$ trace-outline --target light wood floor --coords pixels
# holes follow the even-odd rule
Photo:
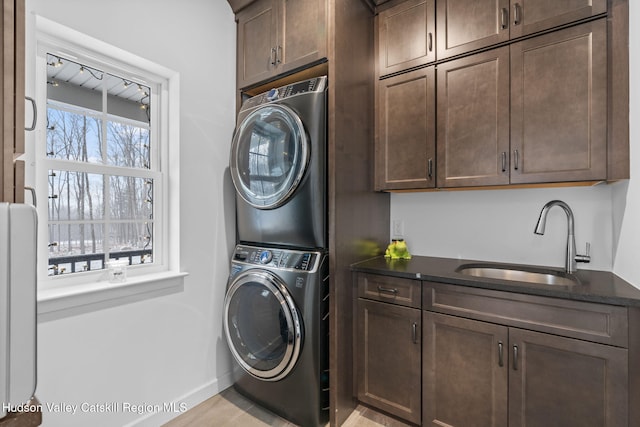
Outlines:
[[[232,387],[205,401],[164,425],[163,427],[261,427],[267,426],[284,427],[295,427],[295,425],[281,418],[262,408],[239,394]],[[409,425],[387,416],[383,415],[363,406],[358,406],[354,412],[343,425],[343,427],[377,427],[381,426],[398,427],[411,427]]]

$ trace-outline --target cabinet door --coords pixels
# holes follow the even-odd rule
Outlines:
[[[275,70],[277,63],[277,12],[275,0],[259,0],[242,10],[237,16],[237,39],[238,43],[237,50],[237,84],[240,89],[266,79],[275,74]]]
[[[379,75],[382,76],[432,62],[435,58],[434,32],[435,28],[435,14],[434,0],[409,0],[380,12],[377,18],[378,51]]]
[[[511,46],[511,138],[512,160],[511,183],[559,182],[607,179],[607,63],[606,20],[602,19],[516,43]]]
[[[281,66],[277,73],[285,72],[309,64],[326,56],[327,39],[326,34],[326,0],[279,0],[279,38],[277,46],[277,59]]]
[[[458,187],[509,184],[508,154],[509,150],[509,47],[502,47],[439,65],[437,72],[437,119],[438,123],[437,166],[438,187]]]
[[[0,58],[2,82],[0,89],[0,120],[2,124],[2,131],[0,135],[0,202],[24,202],[24,163],[14,161],[18,156],[24,153],[24,107],[25,85],[24,81],[25,29],[25,0],[2,0],[1,8],[3,16],[3,24],[0,28]]]
[[[358,299],[358,326],[356,339],[358,400],[420,425],[421,409],[420,388],[421,356],[421,314],[420,310],[362,299]]]
[[[561,1],[553,0],[511,0],[511,11],[510,34],[511,38],[515,38],[558,26],[606,12],[607,8],[606,0],[565,0]]]
[[[434,81],[435,75],[433,66],[378,81],[376,156],[376,190],[426,188],[435,187],[435,85]]]
[[[423,426],[437,426],[466,427],[470,426],[487,427],[507,426],[508,344],[508,328],[494,324],[423,311]]]
[[[509,378],[509,426],[545,427],[556,426],[604,427],[626,426],[628,409],[628,350],[589,342],[512,328],[510,332],[510,342],[511,364]]]
[[[485,47],[509,40],[509,0],[437,0],[437,54],[438,60]]]

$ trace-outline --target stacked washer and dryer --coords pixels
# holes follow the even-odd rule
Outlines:
[[[329,288],[327,202],[327,77],[323,76],[274,89],[246,100],[239,111],[231,149],[230,170],[236,193],[238,244],[233,253],[224,304],[224,325],[226,338],[236,363],[234,374],[235,388],[242,394],[282,417],[302,426],[317,426],[325,424],[329,417],[329,379],[328,334]]]

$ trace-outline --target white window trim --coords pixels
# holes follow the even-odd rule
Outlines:
[[[160,115],[155,117],[160,126],[160,169],[163,175],[161,184],[162,212],[157,212],[153,220],[159,219],[154,226],[162,228],[158,236],[160,241],[153,240],[161,249],[159,257],[154,256],[154,265],[129,267],[126,282],[117,284],[109,283],[105,270],[51,277],[46,274],[48,261],[47,247],[48,241],[47,218],[40,218],[38,229],[38,312],[40,322],[161,295],[182,291],[185,273],[180,272],[180,250],[179,227],[180,220],[179,175],[179,140],[180,136],[179,93],[179,76],[177,72],[45,18],[35,15],[36,38],[35,65],[35,98],[40,110],[46,112],[47,99],[46,88],[46,61],[40,53],[43,46],[53,53],[71,59],[76,58],[75,51],[96,64],[104,64],[107,69],[110,63],[129,72],[129,76],[144,81],[139,75],[156,75],[160,96]],[[44,203],[48,201],[47,185],[38,184],[45,182],[47,171],[37,160],[43,158],[38,151],[46,141],[46,120],[40,119],[36,129],[35,153],[32,157],[36,163],[35,178],[37,198]]]

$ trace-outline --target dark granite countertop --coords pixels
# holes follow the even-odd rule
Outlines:
[[[482,264],[519,267],[528,268],[533,267],[562,273],[562,269],[555,268],[486,262],[482,261],[420,256],[415,256],[410,260],[389,260],[383,257],[377,257],[351,265],[353,271],[407,278],[496,290],[567,299],[626,306],[633,306],[640,307],[640,290],[612,273],[594,270],[579,270],[574,275],[580,283],[571,286],[539,284],[507,280],[476,277],[456,272],[458,268],[465,264]]]

